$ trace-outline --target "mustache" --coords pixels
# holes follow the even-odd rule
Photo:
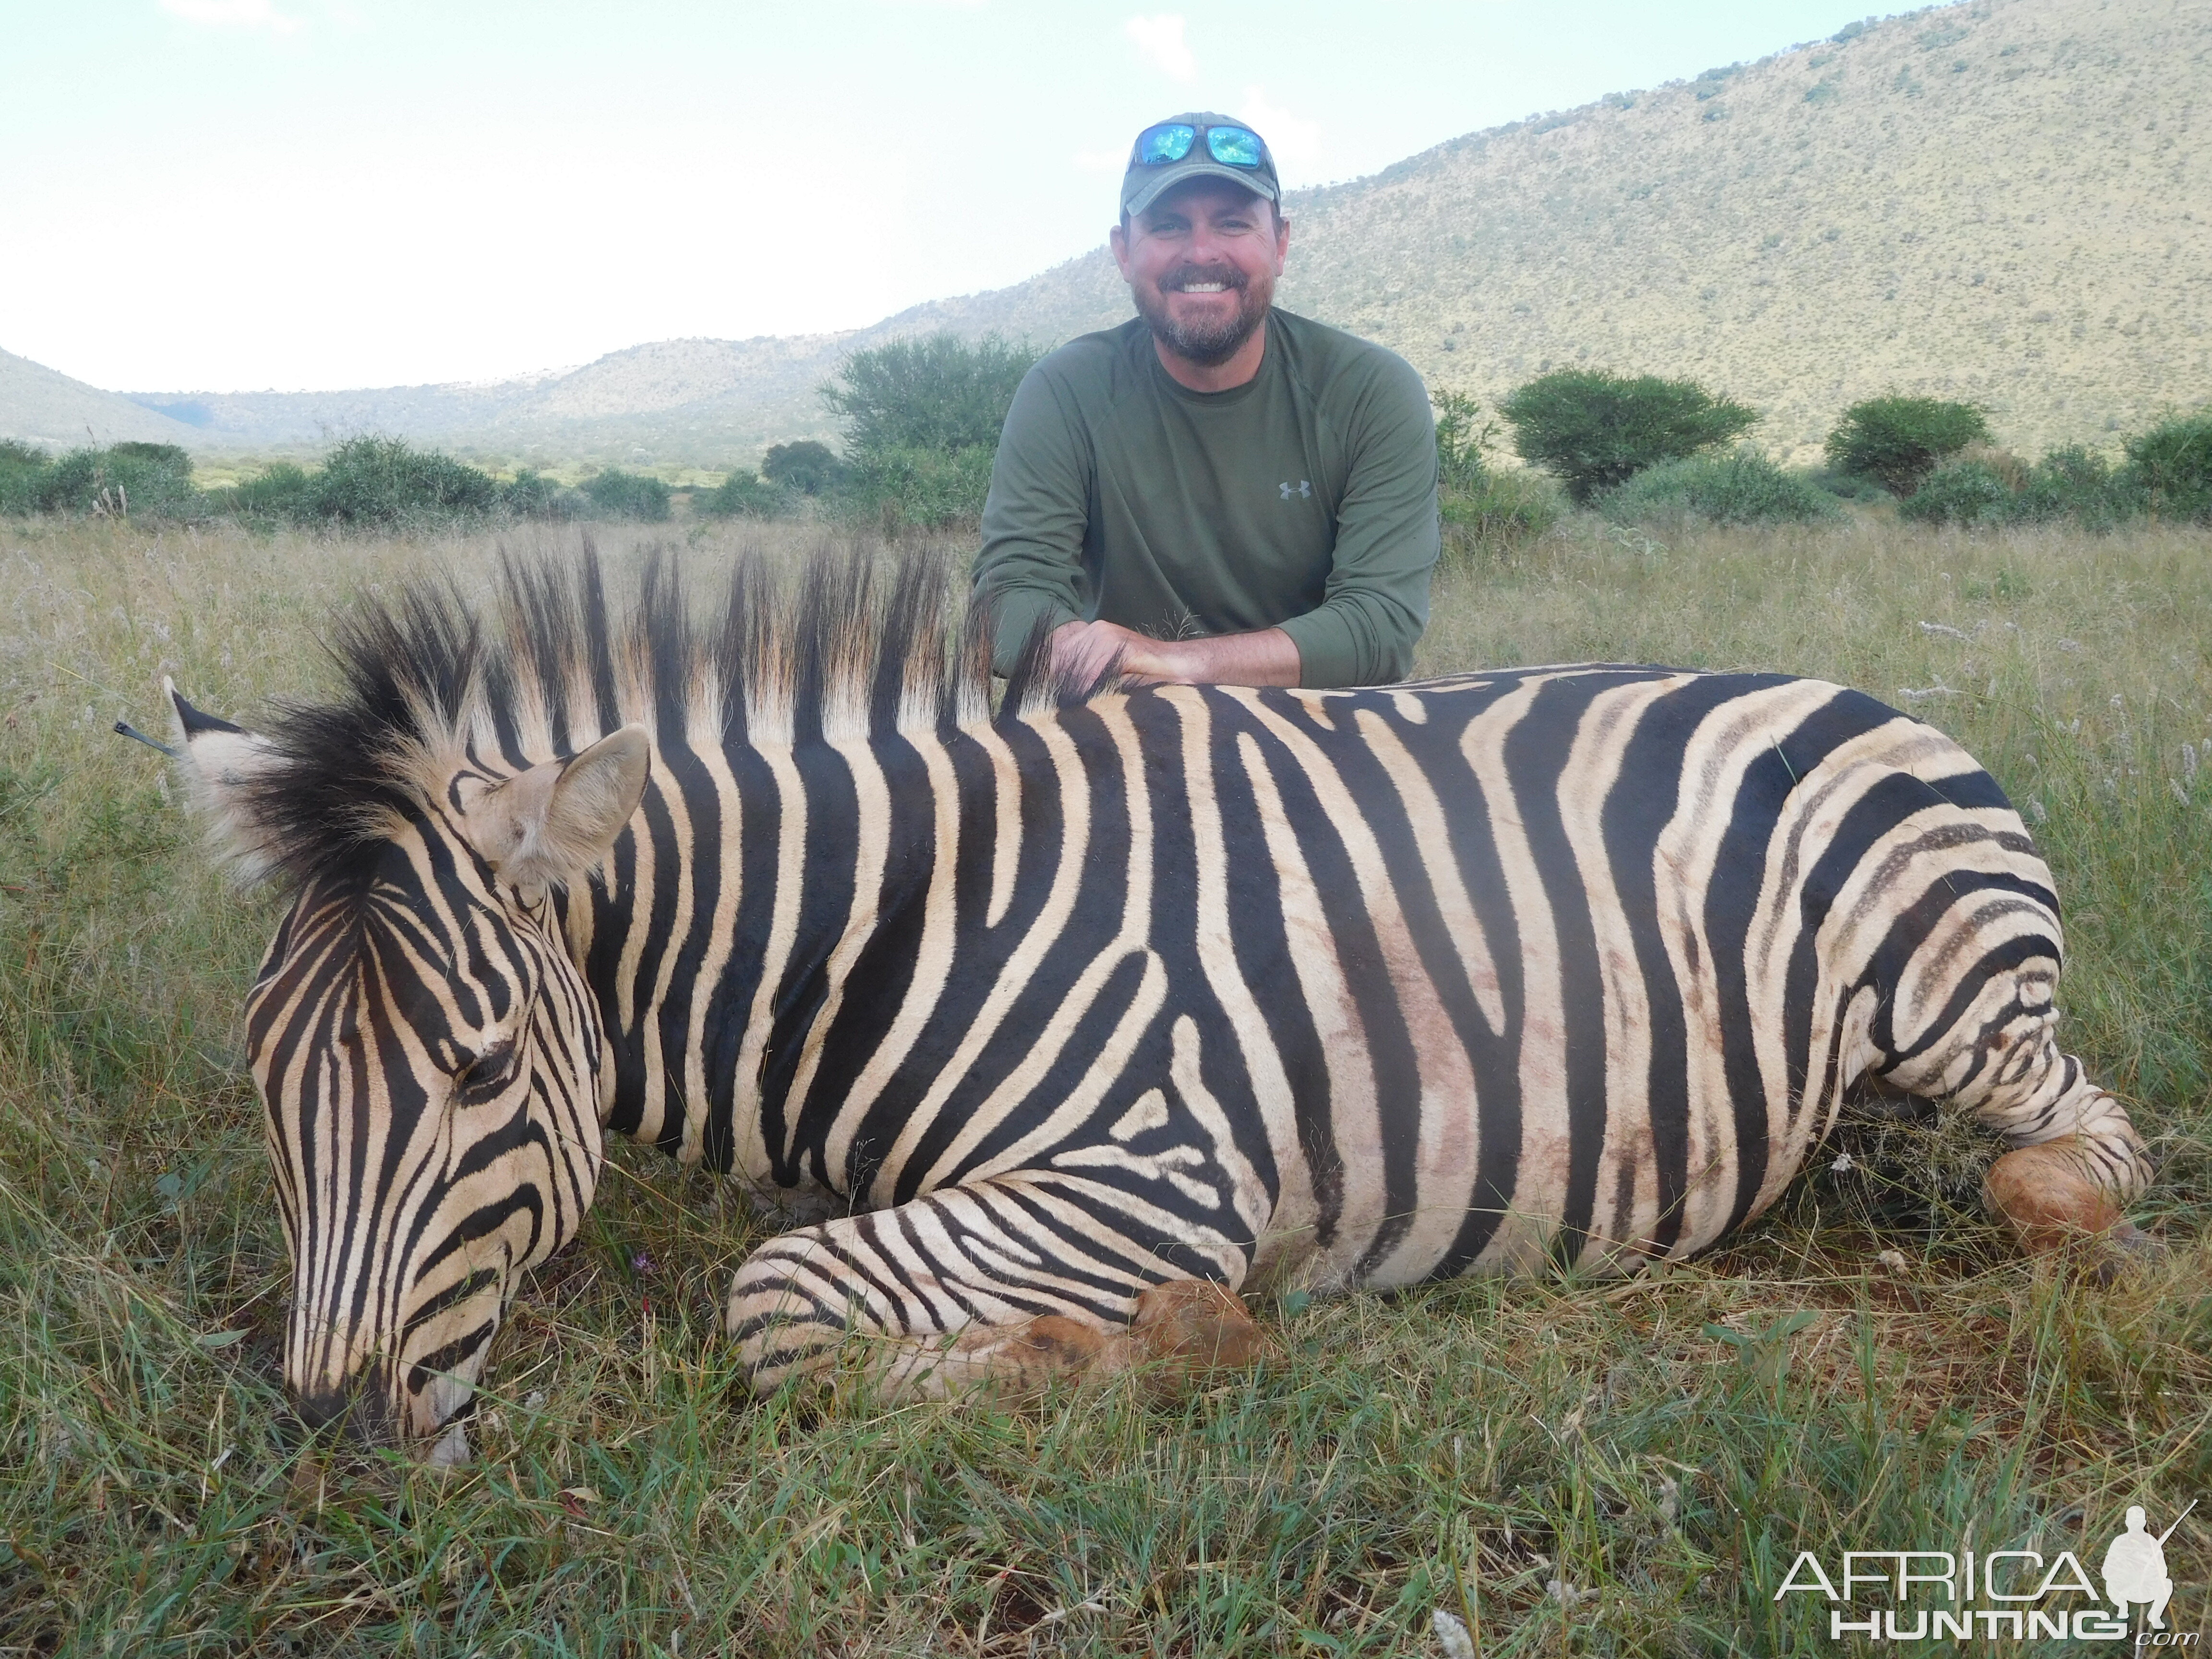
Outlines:
[[[1229,290],[1240,293],[1249,287],[1249,276],[1233,267],[1212,269],[1187,264],[1178,268],[1160,279],[1158,285],[1163,292],[1180,291],[1188,285],[1196,283],[1218,283]]]

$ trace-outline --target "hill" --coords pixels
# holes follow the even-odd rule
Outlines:
[[[2002,440],[2030,452],[2059,441],[2105,442],[2164,408],[2212,398],[2212,216],[2200,193],[2212,170],[2212,9],[2201,0],[1974,0],[1842,30],[1834,40],[1454,140],[1359,181],[1289,194],[1295,236],[1283,303],[1393,346],[1431,379],[1487,401],[1544,368],[1577,363],[1697,378],[1765,411],[1758,437],[1784,458],[1807,459],[1844,404],[1891,389],[1981,401]],[[1103,247],[1002,290],[931,302],[849,334],[643,344],[568,372],[501,384],[331,393],[139,396],[138,403],[194,422],[201,446],[319,446],[328,434],[374,428],[480,453],[727,465],[783,438],[830,435],[814,390],[854,348],[939,327],[1055,342],[1129,315],[1127,295]]]
[[[100,444],[133,441],[191,444],[199,441],[193,429],[116,393],[99,390],[23,357],[0,349],[0,437],[23,439],[56,449],[82,446],[96,438]]]

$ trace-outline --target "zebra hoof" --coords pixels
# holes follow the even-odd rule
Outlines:
[[[1279,1358],[1279,1346],[1254,1322],[1240,1298],[1221,1284],[1206,1280],[1175,1280],[1150,1288],[1138,1296],[1130,1329],[1138,1363],[1151,1370],[1156,1389],[1164,1394],[1182,1392],[1215,1373],[1244,1368]]]
[[[2127,1220],[2109,1189],[2094,1178],[2071,1140],[2060,1140],[2011,1151],[1994,1162],[1984,1181],[1984,1199],[1990,1211],[2005,1220],[2027,1253],[2036,1255],[2080,1256],[2099,1283],[2111,1283],[2127,1262],[2154,1254],[2159,1247]]]

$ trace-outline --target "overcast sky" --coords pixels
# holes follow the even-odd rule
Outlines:
[[[672,336],[744,337],[860,326],[921,300],[1005,285],[1099,244],[1111,219],[1120,167],[1137,127],[1187,106],[1238,112],[1269,138],[1290,186],[1357,177],[1460,133],[1759,56],[1832,33],[1861,11],[1843,0],[1397,0],[1191,8],[975,0],[786,0],[777,5],[657,0],[0,0],[0,346],[104,387],[135,391],[312,389],[504,378]]]

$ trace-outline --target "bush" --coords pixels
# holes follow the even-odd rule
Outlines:
[[[1474,398],[1462,392],[1436,391],[1431,395],[1436,406],[1435,434],[1440,495],[1480,492],[1488,478],[1487,451],[1496,434],[1495,422],[1480,422],[1480,405]]]
[[[1848,408],[1826,442],[1829,464],[1844,473],[1874,477],[1897,496],[1909,496],[1939,464],[1976,443],[1986,443],[1990,438],[1984,410],[1972,404],[1927,398],[1888,396],[1860,402]]]
[[[1914,493],[1899,504],[1899,517],[1905,520],[1938,526],[1950,524],[1966,526],[2010,521],[2015,489],[1992,459],[1977,457],[1954,460],[1936,467]]]
[[[954,452],[970,447],[995,449],[1014,392],[1041,353],[990,334],[971,345],[947,331],[921,338],[901,340],[853,353],[842,361],[836,382],[822,386],[819,394],[842,423],[848,456],[899,450]]]
[[[141,515],[184,519],[201,517],[206,511],[205,501],[192,486],[191,458],[182,448],[167,445],[126,442],[105,448],[85,447],[69,452],[42,471],[34,484],[31,504],[36,510],[60,513],[96,513],[113,516]]]
[[[1835,498],[1803,474],[1787,471],[1765,455],[1748,447],[1726,456],[1694,456],[1645,470],[1607,497],[1607,510],[1624,519],[1639,520],[1676,515],[1692,515],[1723,524],[1812,523],[1840,519],[1844,511]]]
[[[670,518],[672,493],[668,485],[659,478],[607,468],[585,482],[581,489],[596,510],[610,517],[642,521],[663,521]]]
[[[1439,495],[1443,538],[1448,554],[1479,553],[1492,556],[1510,552],[1547,532],[1558,521],[1563,510],[1557,487],[1543,475],[1523,470],[1500,468],[1486,471],[1476,486],[1453,489]]]
[[[499,487],[499,505],[517,518],[546,520],[563,520],[577,517],[585,498],[580,492],[566,488],[554,479],[530,469],[521,469],[514,478]]]
[[[2149,508],[2168,517],[2212,523],[2212,408],[2188,416],[2170,417],[2141,435],[2126,441],[2124,447],[2130,480],[2147,499]]]
[[[784,511],[789,501],[786,493],[747,469],[734,469],[714,489],[697,492],[693,498],[694,512],[713,517],[770,517]]]
[[[2103,456],[2076,445],[2055,450],[2031,467],[2005,452],[1976,447],[1936,469],[1916,493],[1899,505],[1899,517],[1909,521],[1966,526],[2043,523],[2069,520],[2092,531],[2108,531],[2143,513],[2148,496],[2131,468],[2116,469]]]
[[[316,486],[314,477],[295,464],[276,461],[258,476],[225,490],[211,493],[211,502],[216,508],[249,517],[279,517],[306,520],[317,515],[311,501]]]
[[[2077,445],[2051,451],[2015,484],[2009,520],[2014,522],[2051,522],[2068,519],[2092,531],[2109,531],[2128,519],[2141,515],[2146,505],[2142,489],[2130,472],[2115,469],[2103,455]]]
[[[835,489],[843,481],[846,466],[829,447],[817,441],[804,440],[771,447],[765,454],[760,476],[771,483],[805,495],[821,495]]]
[[[1710,393],[1692,381],[1620,376],[1602,371],[1574,369],[1549,373],[1517,388],[1500,404],[1500,411],[1514,428],[1516,451],[1522,459],[1559,477],[1572,501],[1583,505],[1646,468],[1686,457],[1740,436],[1759,420],[1756,410]]]
[[[483,514],[492,509],[498,501],[498,486],[489,475],[435,451],[417,451],[399,439],[361,435],[339,443],[329,454],[321,471],[313,475],[299,514],[350,525],[398,525]]]
[[[854,504],[877,520],[887,533],[907,528],[936,529],[973,523],[979,519],[988,491],[995,448],[971,446],[951,452],[916,447],[902,447],[863,454],[855,463],[850,494]]]
[[[0,440],[0,514],[25,514],[36,511],[41,483],[49,464],[46,453],[32,446],[15,440]]]

